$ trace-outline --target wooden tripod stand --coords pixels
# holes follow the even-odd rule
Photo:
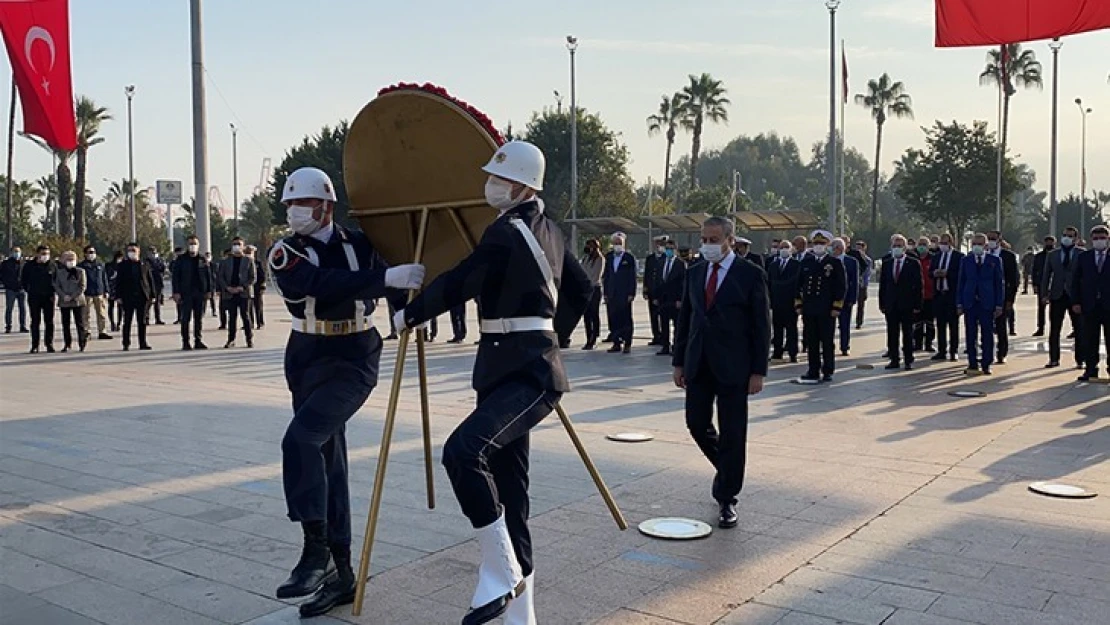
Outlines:
[[[385,475],[396,416],[407,349],[412,332],[408,329],[402,329],[400,336],[378,459],[363,545],[359,564],[356,593],[352,612],[356,617],[361,614],[372,552],[380,511]],[[428,391],[423,332],[416,332],[417,354],[420,382],[422,427],[426,480],[429,509],[434,509],[435,503]],[[556,411],[575,448],[620,530],[625,530],[629,526],[581,441],[569,417],[561,405],[556,405]],[[474,242],[458,214],[459,202],[448,205],[397,208],[379,212],[420,214],[417,232],[414,262],[420,263],[423,258],[429,219],[432,210],[446,210],[469,250],[474,250]]]

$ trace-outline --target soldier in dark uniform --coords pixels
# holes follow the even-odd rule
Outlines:
[[[800,383],[813,384],[832,381],[832,376],[835,371],[834,334],[836,323],[846,296],[846,275],[843,263],[828,253],[828,245],[833,237],[830,233],[820,230],[813,233],[810,238],[813,245],[812,252],[805,255],[801,262],[795,308],[803,320],[803,342],[807,350],[809,367],[807,374],[798,379]]]
[[[473,372],[473,385],[477,393],[477,407],[450,436],[444,447],[443,462],[462,510],[476,530],[481,553],[478,584],[463,625],[486,623],[505,613],[507,625],[534,625],[532,546],[528,527],[529,431],[550,413],[569,387],[554,330],[555,309],[574,310],[575,323],[581,318],[592,292],[590,281],[569,250],[557,225],[544,214],[544,204],[535,194],[542,189],[545,160],[538,147],[515,140],[502,146],[483,170],[490,175],[485,190],[487,202],[502,213],[486,231],[472,254],[433,282],[395,318],[398,326],[412,328],[470,299],[481,297],[480,323],[481,338]]]
[[[645,257],[643,280],[643,298],[648,302],[648,306],[652,337],[649,346],[663,346],[662,329],[664,318],[660,309],[656,302],[658,298],[655,290],[660,278],[660,269],[665,261],[665,250],[669,237],[664,235],[654,237],[652,241],[654,250]]]
[[[329,176],[315,168],[301,168],[288,175],[281,200],[288,206],[288,223],[296,234],[277,242],[268,257],[277,286],[293,318],[285,355],[285,373],[292,395],[294,415],[282,442],[284,491],[290,520],[303,524],[304,542],[302,556],[288,579],[277,590],[278,599],[316,594],[299,608],[303,617],[321,615],[335,606],[352,602],[356,585],[350,557],[351,532],[345,423],[361,408],[376,384],[383,339],[370,323],[374,300],[385,296],[403,305],[404,292],[389,289],[417,289],[423,281],[424,269],[420,264],[389,267],[362,233],[348,230],[331,221],[336,197]]]

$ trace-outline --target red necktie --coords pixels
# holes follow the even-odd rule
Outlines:
[[[897,282],[899,278],[901,269],[901,260],[897,260],[895,265],[894,272],[894,281]]]
[[[706,309],[711,308],[715,300],[718,286],[718,271],[720,267],[720,263],[714,263],[706,286]]]

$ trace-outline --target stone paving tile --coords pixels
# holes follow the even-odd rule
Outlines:
[[[10,610],[6,608],[0,611],[0,625],[98,625],[103,622],[95,620],[56,606],[45,604],[23,610]]]
[[[965,625],[973,621],[951,619],[930,614],[907,610],[899,609],[887,619],[884,625]]]
[[[45,561],[22,554],[12,549],[0,548],[0,580],[16,590],[27,593],[33,593],[81,579],[85,576],[72,570],[60,567]]]
[[[593,622],[597,625],[672,625],[681,622],[641,613],[628,609],[623,608],[603,618]]]
[[[224,583],[263,596],[272,596],[279,584],[287,577],[290,570],[266,565],[238,556],[200,547],[163,557],[158,562],[172,569],[197,577]],[[178,582],[174,580],[165,584],[158,584],[155,588]],[[292,567],[295,560],[287,566]]]
[[[970,598],[948,595],[943,595],[931,606],[927,613],[987,625],[1076,625],[1076,621],[1070,616],[1053,615],[1045,612],[1013,607]]]
[[[1101,620],[1110,621],[1110,598],[1105,593],[1099,598],[1083,598],[1061,593],[1057,593],[1050,598],[1044,609],[1045,613],[1069,618],[1076,623],[1097,623]]]
[[[45,590],[35,595],[49,602],[90,618],[114,625],[148,625],[155,623],[170,625],[212,625],[221,622],[161,601],[112,585],[89,579]]]
[[[0,583],[0,605],[4,605],[4,610],[0,612],[0,617],[5,616],[8,612],[12,614],[29,610],[46,605],[45,601],[33,595],[4,584]],[[4,578],[5,582],[10,580]]]
[[[275,612],[285,607],[282,603],[220,583],[196,578],[184,582],[170,585],[145,593],[151,597],[218,620],[222,622],[236,624]]]
[[[749,602],[742,605],[728,615],[717,621],[715,625],[777,625],[789,612],[788,610],[755,602]]]
[[[825,593],[802,587],[776,584],[759,595],[756,600],[761,603],[836,620],[842,620],[863,625],[879,625],[894,612],[894,608],[862,599],[839,596],[834,593]]]

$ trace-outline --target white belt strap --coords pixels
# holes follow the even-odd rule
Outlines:
[[[553,308],[557,308],[558,294],[553,278],[553,271],[544,251],[536,239],[529,227],[519,218],[510,219],[510,223],[520,232],[531,251],[545,281],[548,294],[553,304]]]
[[[508,334],[521,332],[542,331],[554,331],[553,320],[539,317],[521,317],[519,318],[489,319],[480,320],[480,332],[487,334]]]
[[[367,312],[364,300],[355,300],[354,304],[355,308],[355,318],[359,331],[365,331],[368,327]],[[353,245],[348,242],[343,242],[343,246],[349,266],[352,271],[358,271],[360,267]]]
[[[304,309],[305,319],[307,327],[315,327],[316,323],[315,306],[316,298],[311,296],[306,295],[304,299]],[[305,250],[308,256],[309,262],[314,266],[319,267],[319,258],[317,252],[310,246],[306,246]]]

